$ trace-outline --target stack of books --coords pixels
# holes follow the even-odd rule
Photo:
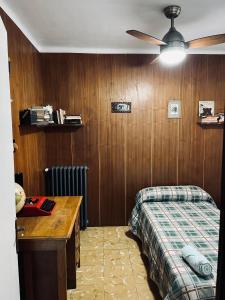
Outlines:
[[[82,120],[80,115],[66,115],[66,114],[65,110],[59,109],[53,111],[53,119],[55,124],[73,124],[80,125],[82,124]]]
[[[65,124],[75,124],[80,125],[82,124],[82,120],[80,115],[66,115],[65,118]]]
[[[61,109],[57,109],[53,111],[53,119],[55,124],[64,124],[65,116],[66,114],[65,110]]]

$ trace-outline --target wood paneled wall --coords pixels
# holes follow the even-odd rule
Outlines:
[[[18,28],[4,12],[0,8],[0,15],[2,18],[6,28],[8,36],[8,46],[10,61],[10,84],[12,103],[13,135],[20,149],[14,154],[16,172],[23,172],[24,176],[24,187],[27,195],[37,194],[44,192],[43,185],[43,170],[46,164],[45,159],[46,148],[45,147],[45,135],[42,131],[29,128],[19,128],[19,111],[31,106],[36,105],[43,104],[43,89],[41,73],[40,56],[37,50],[32,45]]]
[[[174,68],[166,68],[156,64],[151,66],[152,55],[97,55],[75,54],[42,54],[42,72],[46,103],[63,108],[69,113],[82,114],[85,126],[79,129],[50,130],[46,134],[46,162],[47,166],[58,164],[86,164],[89,168],[89,202],[88,206],[90,225],[119,225],[126,224],[134,204],[134,198],[137,191],[146,186],[177,184],[192,184],[201,186],[214,197],[219,206],[220,200],[220,191],[223,129],[203,129],[197,124],[198,116],[198,100],[215,100],[217,112],[223,111],[225,102],[225,56],[213,55],[189,55],[184,63]],[[169,99],[180,99],[182,103],[182,119],[167,119],[167,105]],[[111,114],[111,101],[132,101],[132,114]]]
[[[216,112],[224,111],[225,95],[224,81],[225,77],[225,56],[189,55],[185,63],[175,68],[166,68],[159,65],[151,65],[152,55],[96,55],[74,54],[40,54],[1,9],[0,11],[8,33],[9,55],[11,62],[11,72],[10,76],[13,122],[13,133],[20,150],[15,155],[15,170],[24,172],[24,184],[27,194],[44,194],[43,171],[45,167],[57,164],[86,164],[89,168],[89,219],[91,225],[119,225],[126,224],[133,206],[136,192],[143,187],[170,184],[197,184],[212,194],[219,206],[220,202],[220,192],[222,149],[222,129],[203,129],[197,125],[198,100],[216,100]],[[68,113],[82,114],[85,126],[79,129],[50,129],[45,132],[41,130],[28,128],[19,128],[19,110],[35,105],[48,104],[66,109]],[[180,99],[182,103],[182,119],[167,119],[167,105],[169,99]],[[111,101],[132,101],[132,114],[111,114]]]

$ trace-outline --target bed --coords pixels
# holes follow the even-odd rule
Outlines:
[[[136,203],[131,216],[129,223],[132,232],[141,240],[143,253],[148,257],[149,263],[149,273],[150,277],[158,286],[162,298],[166,300],[173,300],[177,299],[182,300],[206,300],[215,299],[219,232],[219,211],[210,195],[200,188],[196,186],[164,186],[162,187],[153,187],[142,189],[136,196]],[[196,274],[181,257],[181,249],[187,244],[191,244],[201,252],[208,260],[211,264],[213,269],[212,275],[208,278],[204,278]]]

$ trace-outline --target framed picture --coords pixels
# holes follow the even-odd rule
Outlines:
[[[112,102],[111,105],[111,109],[112,113],[131,113],[131,102]]]
[[[168,118],[181,118],[181,101],[179,100],[170,100],[168,103]]]
[[[199,117],[214,116],[215,102],[213,101],[199,101]]]

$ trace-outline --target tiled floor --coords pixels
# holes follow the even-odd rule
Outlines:
[[[77,290],[68,290],[68,300],[112,300],[157,300],[161,299],[158,294],[158,290],[152,282],[148,282],[146,267],[140,253],[138,243],[133,239],[128,231],[128,227],[91,227],[86,230],[81,232],[81,266],[77,271]]]

